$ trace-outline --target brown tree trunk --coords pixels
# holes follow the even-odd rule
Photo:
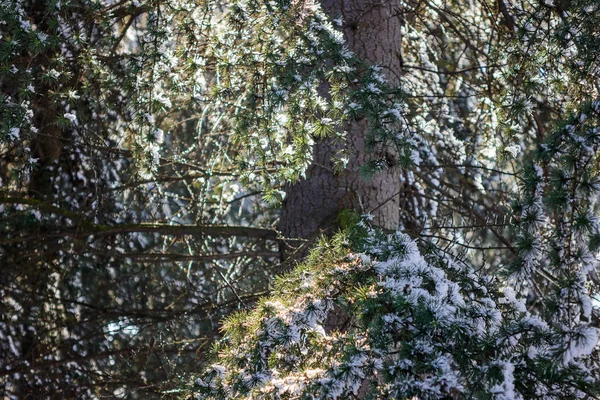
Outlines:
[[[361,178],[359,168],[364,164],[367,154],[364,141],[367,121],[362,120],[351,123],[347,128],[348,133],[346,146],[351,152],[348,168],[341,173],[335,174],[332,169],[331,157],[340,149],[340,145],[333,145],[329,140],[323,140],[316,143],[313,150],[313,163],[309,168],[305,179],[298,183],[287,188],[279,229],[285,237],[311,238],[321,230],[335,226],[336,216],[341,209],[351,209],[373,215],[373,224],[388,229],[396,229],[399,224],[400,213],[399,209],[401,177],[399,167],[395,166],[369,179]],[[401,68],[401,18],[398,14],[399,0],[322,0],[323,9],[333,18],[342,16],[344,23],[343,30],[350,49],[360,58],[374,65],[379,65],[389,81],[396,84]]]

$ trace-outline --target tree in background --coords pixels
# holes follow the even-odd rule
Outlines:
[[[3,387],[6,397],[180,397],[181,376],[198,371],[221,316],[255,301],[275,274],[289,269],[322,232],[332,232],[340,223],[350,234],[302,268],[276,285],[275,297],[248,315],[230,318],[217,362],[190,388],[201,396],[224,398],[253,396],[297,398],[301,393],[344,398],[368,395],[438,397],[448,396],[514,398],[595,396],[597,317],[592,299],[596,294],[597,207],[598,39],[595,26],[600,10],[593,1],[552,2],[322,2],[298,1],[101,2],[97,1],[10,1],[2,2],[0,33],[1,141],[2,317],[0,328]],[[346,209],[370,216],[376,226],[408,233],[386,236]],[[274,205],[284,200],[281,217]]]
[[[1,7],[2,166],[1,227],[2,286],[1,367],[3,396],[14,398],[129,396],[131,390],[143,398],[162,391],[162,383],[180,373],[196,369],[204,348],[216,334],[219,316],[252,300],[265,289],[276,270],[266,267],[279,259],[272,213],[253,197],[254,185],[239,188],[240,172],[228,151],[231,106],[207,85],[221,77],[202,57],[218,48],[209,21],[220,16],[206,4],[71,2],[7,1]],[[202,36],[212,35],[210,45]]]
[[[411,133],[402,119],[404,96],[398,85],[401,73],[401,36],[402,18],[396,14],[401,2],[369,3],[354,1],[322,1],[322,9],[339,23],[334,27],[344,33],[345,44],[356,58],[375,68],[355,94],[357,100],[347,106],[355,115],[340,125],[344,135],[343,142],[328,139],[317,141],[313,151],[313,161],[306,173],[306,179],[287,187],[280,223],[280,230],[285,236],[310,237],[329,226],[335,226],[337,213],[343,209],[363,210],[372,214],[376,224],[389,229],[397,229],[400,222],[400,161],[406,165],[413,162],[397,152],[408,152],[415,143]],[[341,153],[344,158],[344,169],[337,168],[331,163],[335,156]],[[360,68],[348,63],[342,63],[338,68],[361,74]],[[326,99],[329,95],[327,85],[323,83],[320,92]],[[326,113],[326,120],[339,123],[330,111]],[[351,87],[357,86],[357,82],[350,82]]]
[[[339,217],[350,229],[333,243],[320,245],[306,264],[276,283],[275,293],[252,312],[232,316],[225,322],[225,337],[214,352],[215,362],[198,377],[192,390],[198,398],[591,398],[598,396],[597,317],[592,299],[597,292],[596,250],[598,110],[597,91],[597,37],[590,25],[598,13],[598,6],[590,3],[553,4],[417,2],[399,5],[403,21],[400,86],[404,92],[402,114],[415,141],[394,151],[412,149],[401,178],[400,202],[401,224],[418,242],[400,234],[385,235],[344,212]],[[343,11],[363,6],[363,16],[383,10],[388,3],[343,2]],[[379,21],[382,26],[396,26],[393,11]],[[362,27],[350,17],[344,21],[351,32]],[[378,209],[362,208],[379,225]],[[319,203],[309,198],[309,206]]]

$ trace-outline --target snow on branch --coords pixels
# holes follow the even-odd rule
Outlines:
[[[403,233],[385,234],[367,227],[365,239],[351,246],[361,252],[350,251],[347,236],[338,234],[331,242],[322,241],[305,264],[277,281],[273,295],[262,301],[253,311],[232,316],[224,322],[225,337],[214,351],[214,363],[197,377],[192,389],[197,399],[250,399],[455,398],[487,398],[502,399],[586,397],[597,385],[597,376],[591,365],[598,336],[596,328],[581,326],[575,330],[564,330],[527,311],[522,301],[511,288],[501,289],[469,268],[435,251],[421,252],[415,242]],[[557,339],[566,335],[573,336],[572,345],[566,349],[556,347]]]

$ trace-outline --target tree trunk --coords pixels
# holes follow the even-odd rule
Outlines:
[[[341,209],[351,209],[372,214],[375,225],[388,229],[398,229],[400,213],[399,209],[401,180],[399,166],[394,166],[369,179],[360,177],[359,170],[367,155],[365,144],[366,119],[351,123],[348,127],[347,143],[343,144],[352,152],[347,169],[340,173],[333,173],[331,157],[340,149],[340,145],[334,145],[328,140],[323,140],[316,143],[313,150],[313,163],[307,171],[306,179],[287,188],[279,229],[285,237],[311,238],[321,230],[335,226],[336,216]],[[401,70],[401,18],[398,14],[400,0],[322,0],[323,9],[333,18],[342,16],[344,23],[343,31],[350,49],[360,58],[374,65],[381,66],[389,82],[396,83]]]

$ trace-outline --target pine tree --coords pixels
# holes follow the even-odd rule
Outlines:
[[[305,264],[277,282],[272,297],[259,303],[253,312],[235,315],[224,322],[225,337],[214,351],[215,363],[200,374],[191,390],[199,398],[501,398],[596,398],[598,389],[597,319],[591,297],[595,291],[596,183],[597,87],[597,45],[589,25],[599,6],[588,3],[554,5],[550,3],[527,5],[501,3],[489,26],[499,26],[481,48],[490,31],[475,10],[488,4],[446,5],[424,2],[406,6],[404,17],[418,16],[402,33],[417,43],[406,45],[408,65],[402,63],[407,128],[416,130],[420,143],[401,185],[410,189],[400,196],[417,214],[400,221],[419,241],[419,245],[399,233],[386,236],[361,222],[350,231],[362,231],[354,241],[343,235],[332,244],[321,244]],[[319,215],[320,199],[298,197]],[[574,54],[593,52],[595,61],[573,61]],[[447,54],[453,46],[463,47],[462,53]],[[433,30],[431,22],[441,18],[439,30]],[[573,82],[572,91],[565,95],[566,81]],[[484,233],[468,232],[473,228],[485,229]],[[481,96],[478,85],[488,92]]]
[[[598,397],[597,310],[597,166],[599,46],[597,29],[600,7],[594,0],[550,1],[357,1],[265,0],[197,1],[5,0],[0,2],[0,296],[0,373],[6,398],[151,398],[155,397],[246,398],[593,398]],[[227,317],[223,337],[208,356],[222,316],[253,305],[269,288],[275,275],[292,270],[274,282],[271,295],[250,311]],[[304,264],[293,267],[322,234],[327,235]]]

